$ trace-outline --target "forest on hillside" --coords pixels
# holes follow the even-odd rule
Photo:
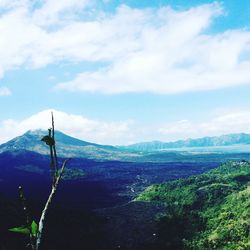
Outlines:
[[[250,249],[250,188],[249,184],[250,180],[250,163],[245,161],[234,162],[230,161],[211,171],[200,175],[156,185],[150,186],[142,193],[137,197],[136,201],[153,202],[161,202],[166,204],[166,209],[164,214],[158,214],[158,232],[157,249],[202,249],[245,250]]]

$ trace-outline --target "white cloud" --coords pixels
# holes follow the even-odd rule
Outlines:
[[[0,37],[0,52],[1,58],[0,67],[0,71],[4,72],[21,66],[36,67],[42,67],[55,62],[66,59],[67,60],[72,61],[76,60],[73,54],[69,52],[70,48],[75,46],[78,41],[75,41],[76,30],[72,33],[67,33],[69,29],[65,27],[65,25],[51,32],[53,26],[43,27],[42,25],[52,24],[59,25],[64,16],[59,15],[62,13],[73,13],[84,7],[87,2],[87,0],[70,1],[66,0],[61,1],[47,0],[40,8],[36,9],[32,12],[29,10],[33,8],[29,1],[22,1],[23,5],[18,1],[10,11],[5,11],[0,17],[0,32],[5,35]],[[69,19],[67,23],[71,23]],[[73,40],[72,42],[66,42]]]
[[[29,130],[42,129],[46,130],[51,127],[51,111],[53,111],[55,119],[55,125],[56,129],[61,131],[67,134],[78,138],[87,141],[105,144],[119,144],[132,135],[130,129],[131,121],[111,122],[88,119],[80,115],[69,114],[67,113],[55,110],[45,110],[22,120],[13,120],[11,119],[2,121],[0,124],[0,136],[1,140],[0,143],[4,142],[22,134]]]
[[[190,138],[197,138],[207,136],[218,136],[223,134],[238,133],[250,133],[250,109],[238,110],[230,111],[226,113],[218,114],[210,119],[197,121],[193,120],[185,120],[175,121],[164,124],[143,124],[143,125],[131,120],[119,121],[103,121],[90,119],[80,115],[71,114],[55,110],[46,110],[40,112],[22,120],[15,120],[11,119],[0,122],[0,144],[22,134],[29,130],[40,129],[47,130],[51,125],[50,121],[51,117],[50,115],[51,111],[55,112],[54,113],[56,129],[74,137],[87,141],[103,144],[120,145],[125,145],[138,142],[158,140],[163,141],[171,141]]]
[[[42,67],[63,61],[67,61],[71,63],[80,62],[101,62],[108,66],[79,74],[71,81],[59,83],[56,88],[71,91],[85,91],[106,93],[143,92],[150,92],[168,94],[189,91],[197,91],[230,87],[250,83],[250,57],[250,32],[246,30],[229,30],[220,33],[210,34],[206,31],[217,16],[223,14],[222,5],[215,3],[202,5],[185,10],[176,11],[170,7],[164,7],[152,9],[134,9],[124,5],[119,6],[114,13],[97,12],[93,1],[85,0],[65,0],[59,1],[53,0],[39,1],[40,6],[36,8],[33,1],[24,0],[20,1],[8,1],[0,0],[0,7],[9,8],[0,17],[0,32],[5,35],[0,37],[0,53],[1,57],[0,70],[2,74],[6,71],[23,66],[28,67]]]
[[[10,0],[12,1],[8,0],[0,0],[0,8],[5,9],[15,8],[18,7],[23,7],[21,6],[25,7],[27,6],[30,0]]]
[[[90,0],[59,0],[61,1],[55,0],[46,0],[42,6],[41,8],[35,10],[33,16],[33,18],[34,22],[40,25],[45,26],[56,24],[66,17],[70,18],[75,17],[70,14],[71,13],[77,12],[81,10],[82,10],[89,4]],[[60,15],[62,15],[64,14],[63,18],[60,18]],[[66,15],[69,14],[69,16]]]
[[[250,133],[250,110],[240,110],[236,111],[233,111],[218,115],[214,117],[209,120],[201,121],[195,121],[183,120],[170,123],[166,124],[158,129],[161,136],[167,140],[173,140],[191,138],[195,138],[207,136],[216,136],[224,134],[235,133],[242,133],[240,132]]]
[[[203,32],[210,24],[215,16],[221,13],[221,7],[217,4],[205,5],[182,12],[178,12],[168,8],[163,8],[155,12],[144,12],[145,18],[142,26],[137,19],[133,20],[133,26],[134,37],[129,41],[138,46],[132,47],[118,58],[114,59],[109,67],[93,72],[84,72],[76,76],[76,78],[70,81],[60,83],[56,88],[74,91],[78,90],[107,93],[140,92],[150,92],[166,94],[176,93],[188,91],[196,91],[223,88],[243,84],[250,84],[250,60],[241,60],[241,55],[250,51],[250,32],[245,30],[234,30],[212,35],[208,35]],[[128,38],[124,32],[123,37]]]
[[[0,87],[0,96],[6,96],[11,95],[11,91],[6,87]]]

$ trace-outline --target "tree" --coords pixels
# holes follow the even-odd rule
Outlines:
[[[25,225],[20,227],[11,228],[9,231],[20,233],[24,234],[29,235],[29,242],[28,246],[33,250],[39,250],[43,234],[44,227],[44,223],[46,218],[47,212],[54,196],[57,190],[58,185],[62,176],[67,163],[70,159],[64,160],[60,169],[59,167],[58,160],[56,150],[56,146],[54,126],[54,120],[53,113],[51,113],[52,123],[52,127],[48,129],[48,135],[44,136],[41,140],[45,142],[49,146],[50,152],[50,159],[51,181],[51,191],[48,197],[47,201],[41,214],[40,219],[38,224],[33,220],[31,221],[28,211],[27,207],[26,200],[23,189],[20,185],[19,188],[19,196],[22,204],[26,219]]]

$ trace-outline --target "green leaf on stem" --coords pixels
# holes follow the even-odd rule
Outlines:
[[[36,237],[38,231],[38,227],[37,223],[33,220],[31,226],[31,232],[32,236]]]
[[[29,234],[30,232],[29,228],[28,228],[24,226],[20,226],[22,227],[17,227],[9,229],[8,228],[9,231],[23,234]]]

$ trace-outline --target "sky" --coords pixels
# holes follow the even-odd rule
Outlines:
[[[158,1],[148,0],[142,1],[92,0],[0,0],[0,144],[29,130],[50,128],[50,112],[54,112],[56,129],[83,140],[104,144],[123,145],[152,140],[168,141],[243,132],[250,134],[250,4],[248,0],[209,1],[201,0],[162,0]]]

